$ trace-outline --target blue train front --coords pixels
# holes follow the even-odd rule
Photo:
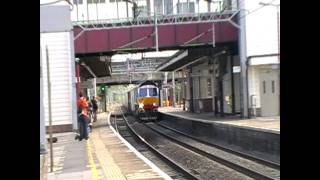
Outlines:
[[[129,111],[133,112],[136,116],[139,121],[154,121],[158,119],[159,96],[159,90],[157,86],[154,82],[148,81],[146,81],[135,88],[128,92],[128,107]]]

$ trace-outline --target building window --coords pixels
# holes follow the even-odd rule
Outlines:
[[[77,4],[75,5],[79,4],[83,4],[83,0],[73,0],[73,4]]]
[[[275,83],[276,82],[272,81],[272,93],[276,92],[275,91]]]
[[[195,11],[195,7],[194,2],[188,2],[190,3],[184,2],[178,4],[179,13],[194,13]]]
[[[163,14],[167,15],[168,14],[172,14],[173,10],[173,0],[155,0],[155,6],[156,10],[155,10],[157,14]]]
[[[148,16],[148,11],[147,6],[138,6],[136,12],[137,10],[137,15],[136,13],[137,17],[144,17]]]
[[[173,14],[173,1],[171,0],[164,0],[164,14],[168,15],[169,14]]]
[[[156,8],[155,12],[158,14],[163,14],[163,5],[162,0],[154,0],[155,4],[155,8]]]
[[[110,2],[113,2],[111,3],[116,2],[121,2],[123,0],[110,0]]]
[[[208,92],[207,96],[212,96],[212,91],[211,82],[211,78],[208,78],[207,81],[207,85],[208,89],[207,93]]]
[[[265,95],[266,91],[266,83],[267,82],[263,81],[263,92]]]

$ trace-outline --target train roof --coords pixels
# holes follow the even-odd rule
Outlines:
[[[129,92],[142,86],[147,85],[153,85],[157,87],[157,85],[152,81],[144,81],[144,82],[137,85],[131,89],[126,92]]]
[[[138,86],[140,87],[146,85],[151,85],[158,86],[152,81],[146,81],[142,83]]]

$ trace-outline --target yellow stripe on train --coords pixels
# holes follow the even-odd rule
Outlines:
[[[159,102],[159,98],[157,97],[142,97],[137,99],[138,103],[149,104],[151,104],[156,103],[158,106]]]

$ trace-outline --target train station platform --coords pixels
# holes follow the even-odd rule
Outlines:
[[[230,116],[220,117],[215,116],[214,112],[204,113],[194,113],[185,111],[184,112],[182,108],[166,107],[160,107],[158,112],[169,114],[177,117],[188,118],[196,120],[205,121],[213,121],[217,123],[222,123],[227,124],[252,128],[259,130],[267,130],[277,132],[281,133],[280,132],[280,118],[279,116],[273,117],[256,117],[248,119],[243,119],[238,115],[234,116]]]
[[[164,107],[159,108],[160,118],[159,124],[175,130],[204,142],[232,149],[245,154],[248,154],[257,158],[267,159],[268,160],[280,164],[280,117],[261,117],[249,119],[242,119],[239,115],[233,116],[223,116],[225,117],[216,116],[213,112],[207,113],[195,113],[183,111],[182,108]]]
[[[93,131],[89,134],[89,139],[80,141],[75,140],[75,133],[64,133],[54,134],[54,137],[59,138],[57,142],[53,144],[53,153],[54,161],[53,172],[50,172],[50,149],[48,145],[47,159],[46,163],[48,172],[45,179],[50,180],[102,180],[141,179],[150,179],[154,180],[163,179],[170,179],[170,177],[163,172],[151,162],[138,152],[128,143],[109,126],[108,119],[111,115],[107,113],[98,114],[98,120],[94,125]]]

